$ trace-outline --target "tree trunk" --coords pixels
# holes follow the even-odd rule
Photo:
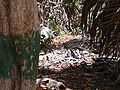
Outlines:
[[[36,0],[0,0],[0,90],[35,90],[35,80],[37,71],[37,67],[39,51],[38,46],[39,48],[39,42],[38,23],[38,17],[36,4]]]

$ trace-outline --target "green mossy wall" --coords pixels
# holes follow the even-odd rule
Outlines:
[[[21,77],[27,79],[35,79],[35,78],[37,71],[39,55],[39,39],[40,37],[39,32],[35,32],[31,31],[28,33],[26,33],[22,35],[7,35],[9,36],[3,35],[4,34],[0,33],[0,77],[9,78],[11,77],[11,72],[13,68],[13,66],[16,66],[17,68],[17,74]]]

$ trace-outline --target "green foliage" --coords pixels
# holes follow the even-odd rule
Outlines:
[[[81,13],[82,11],[82,2],[79,0],[64,0],[60,2],[51,0],[45,0],[44,2],[40,3],[40,6],[43,8],[39,8],[41,13],[44,12],[42,13],[44,14],[40,15],[43,19],[42,24],[43,22],[43,26],[44,25],[50,26],[49,27],[53,32],[56,35],[60,35],[62,31],[63,33],[63,30],[65,34],[66,33],[79,34],[80,28]]]
[[[73,0],[63,0],[63,4],[69,4],[73,2]]]
[[[101,52],[101,56],[105,55],[107,57],[111,55],[111,56],[116,57],[120,57],[120,47],[119,49],[120,41],[119,43],[120,37],[119,38],[120,34],[120,19],[119,21],[120,14],[120,10],[118,6],[120,6],[120,1],[112,1],[108,0],[102,1],[93,0],[89,1],[90,0],[84,0],[83,9],[82,14],[81,25],[85,32],[86,32],[90,35],[91,39],[91,41],[99,41],[100,45],[98,47],[99,52]]]

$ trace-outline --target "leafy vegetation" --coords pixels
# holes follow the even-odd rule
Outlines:
[[[39,12],[41,23],[45,26],[47,26],[51,30],[55,37],[58,36],[52,44],[58,45],[59,44],[61,48],[57,48],[53,49],[53,52],[50,52],[44,55],[42,53],[39,57],[40,62],[39,63],[39,71],[40,75],[46,76],[54,79],[59,78],[66,81],[67,85],[69,83],[68,87],[70,87],[74,90],[80,90],[78,89],[87,90],[97,89],[100,90],[108,89],[115,90],[119,89],[118,85],[120,80],[120,70],[119,72],[120,66],[120,32],[120,18],[119,20],[120,14],[120,1],[118,0],[112,1],[114,0],[41,0],[39,4],[40,8],[39,7]],[[51,39],[46,39],[46,41],[44,36],[41,40],[45,40],[45,41],[43,45],[44,47],[45,45],[50,48],[52,48],[48,45],[51,43]],[[46,42],[50,40],[49,44]],[[91,46],[93,48],[88,48]],[[47,48],[45,47],[44,51]],[[84,36],[86,37],[81,37]]]
[[[98,0],[100,1],[94,0],[90,0],[92,1],[87,0],[81,1],[83,0],[57,0],[59,1],[53,0],[41,0],[41,2],[39,4],[39,16],[43,16],[39,18],[43,24],[43,25],[47,26],[51,29],[55,36],[57,36],[61,34],[72,34],[74,35],[83,34],[91,38],[91,45],[93,41],[94,42],[98,42],[97,48],[98,52],[99,50],[100,56],[107,56],[105,57],[111,56],[116,57],[120,57],[120,22],[119,18],[120,16],[120,11],[119,7],[120,5],[120,1],[114,1],[108,0],[104,1]]]
[[[45,0],[41,1],[40,3],[40,0],[38,5],[39,7],[39,16],[43,16],[41,17],[40,18],[40,19],[43,24],[43,25],[47,25],[50,29],[52,29],[54,34],[57,35],[69,33],[74,34],[80,34],[81,29],[80,28],[81,13],[82,11],[82,2],[78,0],[65,0],[61,1],[63,0],[58,1],[54,0]]]
[[[88,32],[91,38],[91,41],[99,41],[100,45],[98,47],[99,52],[100,50],[101,56],[105,55],[107,57],[111,55],[111,56],[116,57],[120,57],[120,18],[119,20],[120,14],[120,1],[118,0],[115,1],[111,0],[89,0],[91,1],[87,0],[84,0],[83,5],[82,17],[81,21],[81,25],[85,31],[86,32]]]

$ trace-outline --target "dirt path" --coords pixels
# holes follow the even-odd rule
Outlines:
[[[91,52],[88,47],[89,45],[89,40],[84,39],[84,40],[79,36],[66,36],[66,37],[54,39],[52,45],[53,43],[55,47],[56,46],[57,49],[54,49],[53,52],[51,52],[48,54],[43,55],[46,56],[39,62],[44,62],[44,65],[45,66],[41,67],[42,64],[40,64],[38,72],[38,78],[45,77],[51,78],[64,83],[66,87],[70,88],[73,90],[120,90],[120,82],[115,82],[115,79],[116,81],[118,75],[115,75],[118,73],[113,72],[116,70],[118,61],[113,60],[106,58],[98,58],[98,54]],[[72,65],[70,62],[80,62],[81,63],[77,64],[76,63]],[[68,57],[66,60],[66,54],[67,56],[73,58],[68,60]],[[70,52],[73,50],[74,55],[68,53]],[[89,52],[86,54],[87,53],[83,53],[84,51]],[[83,55],[83,57],[79,56],[81,55],[81,52]],[[69,60],[69,63],[66,64],[65,62],[68,62]],[[91,64],[87,64],[90,62],[92,62]],[[49,56],[51,55],[52,57]],[[77,60],[79,61],[74,61]],[[62,69],[60,69],[61,68],[62,66]],[[76,55],[76,51],[77,53]],[[92,57],[91,55],[92,53]],[[76,49],[77,48],[79,49]],[[55,51],[56,50],[58,51]],[[58,68],[59,66],[59,69]],[[53,69],[50,69],[51,68]]]

